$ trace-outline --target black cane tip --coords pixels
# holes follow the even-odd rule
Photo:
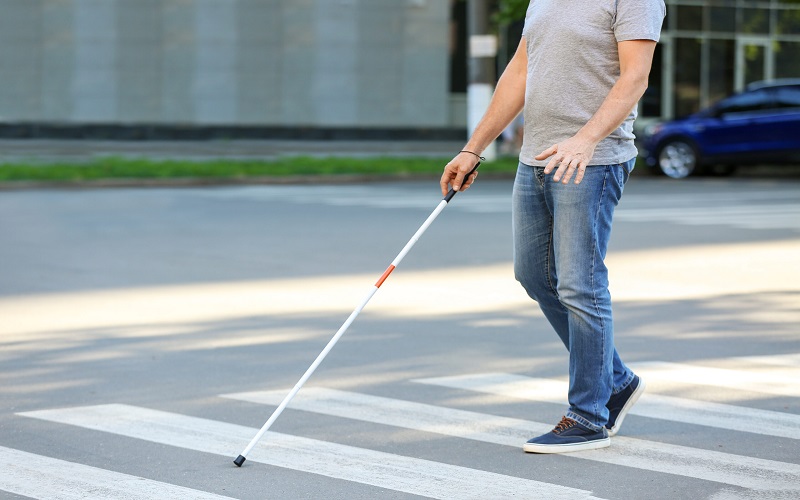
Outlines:
[[[234,463],[237,467],[241,467],[245,461],[246,459],[243,455],[239,455],[234,461]]]

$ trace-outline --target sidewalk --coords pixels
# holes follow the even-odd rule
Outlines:
[[[394,156],[452,158],[463,146],[464,141],[314,141],[263,140],[165,141],[117,141],[24,139],[20,140],[0,140],[0,164],[20,161],[42,163],[58,163],[77,162],[110,156],[132,158],[147,158],[155,160],[195,160],[199,161],[212,159],[267,160],[283,156],[300,156],[331,157],[336,156],[359,157]]]

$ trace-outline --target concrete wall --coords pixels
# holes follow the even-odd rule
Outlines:
[[[449,125],[449,0],[0,0],[0,122],[21,122],[302,126],[345,127],[444,127]]]

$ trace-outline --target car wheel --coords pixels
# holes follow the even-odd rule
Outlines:
[[[660,147],[657,157],[658,161],[658,165],[662,173],[672,178],[678,179],[687,177],[695,172],[697,165],[697,154],[695,148],[685,140],[670,140]]]

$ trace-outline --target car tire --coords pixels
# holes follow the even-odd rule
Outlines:
[[[698,164],[698,156],[696,148],[690,143],[683,139],[671,139],[660,146],[656,155],[657,161],[657,166],[662,173],[671,178],[679,179],[687,177],[696,173]]]

